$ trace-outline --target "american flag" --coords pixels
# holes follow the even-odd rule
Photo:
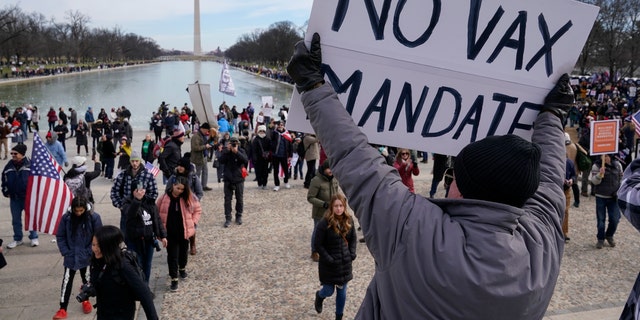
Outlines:
[[[61,217],[70,205],[73,196],[71,191],[61,178],[60,173],[63,169],[50,154],[39,136],[34,132],[33,148],[31,160],[30,174],[28,179],[25,209],[25,230],[34,230],[55,235]]]
[[[148,162],[146,162],[145,165],[146,170],[153,174],[154,178],[155,177],[159,174],[160,171],[158,167],[156,167],[152,164]]]
[[[631,119],[633,123],[634,123],[635,127],[636,134],[640,136],[640,111],[639,111],[635,113],[631,116]]]

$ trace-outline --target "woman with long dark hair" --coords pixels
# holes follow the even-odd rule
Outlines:
[[[97,230],[93,236],[92,245],[93,255],[91,261],[90,294],[95,294],[96,298],[97,319],[134,319],[136,308],[136,300],[139,300],[148,319],[159,319],[154,305],[151,291],[137,270],[131,259],[125,257],[126,247],[124,243],[124,237],[120,229],[114,226],[107,225]]]

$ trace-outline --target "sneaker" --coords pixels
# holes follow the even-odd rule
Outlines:
[[[607,243],[611,246],[609,247],[615,247],[616,245],[616,243],[613,237],[607,237],[606,239]]]
[[[172,279],[171,282],[170,290],[173,291],[177,291],[178,289],[178,280],[176,279]]]
[[[179,269],[179,274],[181,279],[186,279],[188,276],[187,272],[185,271],[187,270],[182,269],[180,271]]]
[[[235,220],[236,224],[241,225],[242,225],[243,221],[242,223],[242,219],[241,216],[237,216]]]
[[[12,249],[23,244],[23,241],[13,241],[7,245],[8,250],[9,249]]]
[[[576,208],[579,208],[579,202],[574,202],[573,206]]]
[[[82,302],[82,309],[85,314],[88,314],[92,312],[93,308],[90,301],[87,300]]]
[[[53,317],[53,320],[60,319],[67,319],[67,312],[66,310],[61,308],[62,309],[59,309]]]
[[[224,224],[224,228],[227,228],[231,225],[231,221],[230,220],[226,220]]]
[[[279,189],[279,186],[275,186],[273,189],[273,191],[279,191],[280,187]]]
[[[203,188],[204,191],[209,191],[213,190],[211,187],[205,186]]]
[[[32,239],[30,245],[32,246],[30,247],[35,247],[39,245],[39,241],[36,237],[36,239]]]
[[[292,186],[288,183],[286,183],[285,186],[286,189],[290,189],[291,187]]]
[[[261,189],[266,190],[267,188],[267,186],[265,185],[261,187],[263,188]]]
[[[598,240],[596,246],[597,249],[602,249],[604,245],[604,240]]]

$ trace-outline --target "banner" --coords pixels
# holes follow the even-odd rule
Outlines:
[[[359,1],[333,0],[318,0],[314,2],[306,38],[307,48],[315,31],[321,35],[323,71],[326,81],[333,86],[344,106],[372,143],[402,147],[451,155],[470,143],[488,136],[513,133],[529,139],[533,122],[546,95],[563,73],[570,73],[590,32],[598,12],[597,7],[574,1],[560,0],[525,1],[521,0],[458,0],[440,1],[367,0]],[[294,90],[287,129],[305,132],[312,132],[301,104],[299,94]]]
[[[219,91],[225,94],[230,95],[235,97],[235,88],[229,70],[227,62],[225,61],[222,68],[221,75],[219,83]]]
[[[209,84],[201,84],[197,82],[193,84],[189,84],[187,90],[189,94],[190,99],[193,110],[201,123],[207,122],[212,125],[217,123],[217,117],[212,104],[210,86]]]

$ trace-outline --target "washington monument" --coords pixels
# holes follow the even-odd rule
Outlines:
[[[194,55],[197,56],[202,55],[201,41],[200,24],[200,15],[199,0],[194,0]]]

